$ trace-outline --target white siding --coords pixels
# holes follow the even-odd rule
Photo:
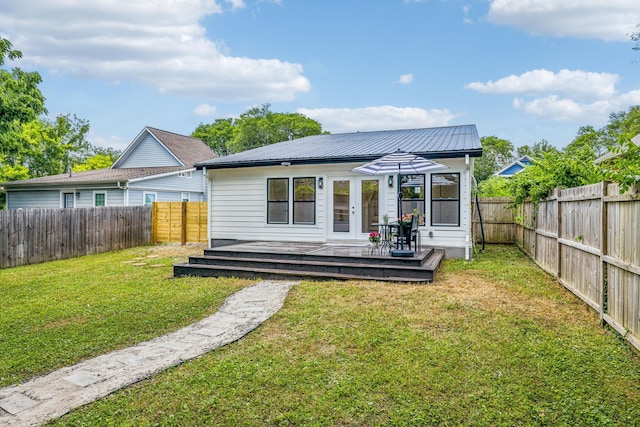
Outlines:
[[[203,170],[192,171],[192,178],[183,177],[179,177],[177,173],[156,178],[146,179],[129,183],[129,188],[134,189],[153,189],[153,191],[182,191],[194,193],[204,193],[204,187]]]
[[[181,164],[171,153],[152,136],[148,134],[127,154],[125,159],[120,161],[117,167],[121,168],[152,167],[171,166],[181,166]]]
[[[330,215],[327,198],[330,197],[328,182],[331,177],[363,177],[350,171],[362,163],[355,164],[263,167],[257,168],[214,170],[207,171],[210,182],[209,199],[209,226],[211,239],[261,240],[270,241],[327,242]],[[281,224],[266,224],[266,200],[267,178],[293,178],[296,177],[323,177],[324,189],[316,189],[316,225]],[[421,227],[421,239],[423,245],[445,248],[462,257],[470,247],[471,213],[470,209],[471,193],[469,182],[469,172],[466,168],[464,159],[445,159],[437,161],[450,167],[440,172],[447,173],[460,173],[460,227],[430,227],[430,176],[426,174],[425,185],[425,196],[426,226]],[[397,218],[397,177],[394,177],[394,186],[389,188],[385,177],[381,190],[382,204],[381,213],[387,212],[392,219]]]

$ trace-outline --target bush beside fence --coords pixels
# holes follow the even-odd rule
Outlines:
[[[151,208],[143,206],[133,207],[107,207],[64,209],[32,209],[0,211],[0,268],[13,267],[106,252],[150,244],[151,240]]]

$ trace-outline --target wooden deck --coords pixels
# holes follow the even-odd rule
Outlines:
[[[174,276],[233,277],[275,279],[344,280],[376,280],[396,282],[424,283],[433,281],[445,251],[423,246],[413,257],[392,257],[388,251],[376,251],[372,253],[368,246],[363,244],[337,244],[274,242],[247,242],[206,249],[203,256],[191,256],[188,263],[174,265]]]

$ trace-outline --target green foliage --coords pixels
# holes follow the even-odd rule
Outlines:
[[[483,181],[478,184],[478,195],[481,197],[508,197],[512,196],[511,183],[510,178],[499,176],[493,176],[488,179]]]
[[[603,176],[593,162],[593,154],[583,153],[584,157],[578,157],[571,153],[551,150],[543,154],[541,158],[535,159],[533,164],[511,178],[510,185],[515,204],[519,204],[526,200],[537,202],[547,197],[551,191],[557,188],[570,188],[600,182]]]
[[[536,143],[532,146],[525,145],[518,147],[517,152],[517,156],[518,158],[522,157],[526,155],[533,159],[534,158],[541,158],[545,153],[550,152],[558,152],[558,149],[553,146],[547,141],[543,138],[540,142]]]
[[[501,139],[495,136],[489,136],[485,137],[481,137],[482,151],[482,157],[474,161],[474,175],[479,183],[491,177],[496,172],[513,160],[513,152],[514,148],[512,143],[507,140]]]
[[[45,99],[38,87],[42,80],[38,72],[25,72],[18,68],[14,68],[10,71],[0,68],[0,162],[4,165],[14,166],[18,164],[23,150],[22,126],[37,119],[39,115],[46,112],[44,105]],[[0,37],[0,66],[5,65],[5,59],[14,60],[22,57],[22,53],[17,50],[13,50],[11,42],[4,38]]]
[[[608,160],[601,163],[601,167],[605,178],[618,184],[622,192],[626,192],[630,187],[637,186],[640,181],[640,148],[631,139],[640,134],[640,106],[635,106],[630,108],[627,112],[622,112],[611,114],[609,123],[602,131],[608,147],[615,156]]]
[[[265,104],[250,109],[234,120],[230,118],[218,119],[213,124],[200,124],[191,136],[200,139],[209,145],[216,154],[221,155],[231,154],[275,143],[322,133],[322,127],[318,122],[303,115],[295,113],[275,113],[271,111],[269,104]]]

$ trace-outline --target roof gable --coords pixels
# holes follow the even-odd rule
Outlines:
[[[217,157],[201,140],[150,127],[145,127],[125,150],[118,160],[113,164],[111,168],[152,167],[171,167],[175,166],[192,167],[195,163]]]
[[[510,177],[520,172],[527,167],[533,165],[533,160],[529,156],[525,155],[511,163],[507,165],[503,168],[494,174],[495,176]]]
[[[295,164],[341,163],[347,162],[370,161],[387,154],[400,150],[424,156],[431,159],[469,156],[476,157],[481,155],[482,149],[475,124],[445,127],[402,130],[380,131],[317,135],[278,143],[195,164],[199,168],[203,167],[214,169],[278,165],[284,162]]]

